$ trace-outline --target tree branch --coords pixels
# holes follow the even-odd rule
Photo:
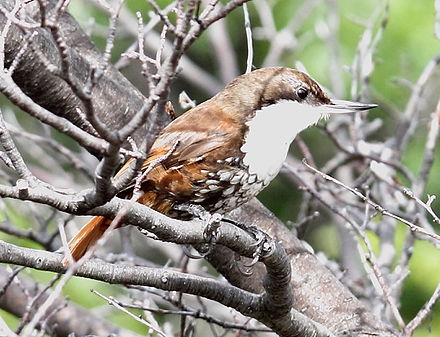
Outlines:
[[[113,334],[123,337],[137,337],[138,335],[132,332],[125,330],[116,327],[89,311],[79,307],[73,303],[67,302],[65,298],[58,297],[52,308],[63,306],[63,308],[50,317],[47,323],[57,336],[66,336],[73,333],[79,336],[91,335],[106,336]],[[1,292],[0,301],[0,308],[9,312],[19,317],[23,316],[29,300],[41,291],[41,287],[29,278],[22,275],[14,277],[13,282],[7,283],[9,273],[5,266],[0,266],[0,289],[5,291]],[[43,303],[52,291],[47,289],[40,297],[36,305]]]

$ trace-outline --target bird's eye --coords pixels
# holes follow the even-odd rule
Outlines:
[[[297,94],[300,99],[305,99],[308,95],[309,91],[305,88],[304,87],[300,87],[297,91]]]

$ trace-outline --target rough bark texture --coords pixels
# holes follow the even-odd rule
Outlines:
[[[140,336],[135,333],[118,328],[112,325],[107,321],[72,303],[67,301],[63,298],[58,298],[51,307],[50,312],[55,308],[55,314],[47,321],[47,325],[52,334],[58,336],[66,336],[72,333],[78,336],[94,335],[99,336],[108,336],[112,335],[117,336],[131,337]],[[5,293],[0,298],[0,308],[5,310],[18,317],[23,317],[30,299],[34,298],[40,292],[43,287],[36,287],[34,281],[24,276],[19,276],[18,279],[14,280],[7,288]],[[9,274],[4,266],[0,266],[0,289],[3,289],[8,279]],[[34,305],[32,312],[38,309],[39,305],[45,301],[52,292],[49,291],[44,293]]]
[[[327,327],[337,336],[396,336],[396,334],[377,319],[337,280],[335,276],[320,263],[285,226],[256,200],[233,212],[232,217],[243,223],[256,226],[281,242],[291,259],[292,275],[291,281],[294,297],[295,309]],[[14,74],[14,79],[31,98],[54,113],[71,121],[85,130],[93,132],[75,110],[82,105],[62,80],[49,73],[32,49],[27,49]],[[110,66],[106,71],[93,92],[93,99],[97,114],[109,127],[118,128],[129,120],[133,113],[140,109],[144,102],[144,97],[118,72]],[[71,16],[65,14],[62,20],[63,34],[70,47],[73,70],[78,79],[83,82],[92,65],[97,65],[101,56]],[[233,252],[218,246],[208,258],[215,268],[220,272],[234,285],[255,292],[261,292],[265,269],[257,265],[250,276],[244,276],[237,269],[237,263]],[[106,335],[95,329],[96,318],[83,319],[79,325],[74,322],[75,317],[86,317],[80,309],[72,307],[71,311],[63,310],[60,314],[64,317],[56,317],[59,324],[67,319],[73,330],[79,335],[91,333],[101,336]],[[6,42],[6,57],[9,62],[15,58],[23,43],[23,33],[17,28],[12,27]],[[39,29],[39,37],[34,40],[40,50],[54,63],[58,63],[56,49],[47,32]],[[23,312],[19,305],[11,309],[11,303],[18,303],[19,298],[10,299],[15,289],[10,287],[6,295],[0,299],[0,306],[20,316]],[[145,139],[154,139],[154,133],[145,134],[147,128],[140,128],[135,137],[138,144]],[[6,19],[0,13],[0,27]],[[164,119],[157,124],[157,129],[161,127]],[[0,285],[4,280],[4,276],[0,276]]]
[[[240,208],[230,213],[230,217],[242,223],[255,226],[267,233],[281,243],[291,260],[291,267],[292,271],[291,282],[294,299],[294,308],[309,317],[327,327],[338,336],[369,336],[376,334],[380,336],[396,336],[392,328],[385,325],[377,318],[369,312],[365,306],[323,265],[318,260],[288,228],[258,201],[255,199]],[[264,266],[257,264],[254,268],[251,276],[244,276],[237,267],[240,263],[242,271],[247,268],[242,264],[249,263],[249,259],[244,259],[240,262],[236,262],[235,253],[224,247],[217,247],[208,257],[209,262],[218,270],[234,285],[252,292],[261,292],[265,273]]]
[[[82,115],[78,113],[78,109],[84,112],[85,108],[66,83],[47,69],[41,57],[32,49],[38,49],[47,60],[56,65],[60,64],[59,54],[56,45],[47,29],[34,29],[39,34],[33,38],[32,48],[26,48],[18,66],[13,74],[13,79],[29,97],[42,106],[57,115],[65,118],[89,133],[96,134],[93,128]],[[118,71],[110,65],[93,89],[93,101],[96,114],[110,129],[118,129],[127,123],[137,111],[141,109],[145,101],[145,97]],[[67,12],[61,19],[61,32],[69,48],[69,56],[72,66],[72,74],[81,83],[85,83],[92,68],[98,66],[103,57],[78,24]],[[13,62],[28,38],[18,26],[12,25],[5,44],[5,60],[6,66]],[[138,145],[146,140],[145,135],[147,129],[141,128],[132,136]],[[164,115],[158,121],[151,138],[169,121],[168,116]],[[0,14],[0,26],[4,25],[6,17]],[[31,15],[39,11],[30,7]],[[13,1],[6,1],[5,6],[9,3]]]

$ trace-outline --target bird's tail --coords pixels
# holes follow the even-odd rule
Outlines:
[[[109,225],[110,221],[106,218],[102,216],[96,216],[83,226],[77,234],[69,241],[68,245],[72,256],[75,261],[79,260],[87,251],[91,247],[102,237]],[[62,262],[64,265],[68,265],[68,261],[65,257]]]

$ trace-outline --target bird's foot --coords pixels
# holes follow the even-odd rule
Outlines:
[[[261,238],[262,234],[266,234],[263,232],[255,226],[249,225],[243,224],[245,223],[238,222],[234,220],[226,218],[223,218],[222,221],[229,223],[241,229],[247,233],[257,241],[254,245],[258,245]]]
[[[248,276],[252,274],[251,269],[260,259],[260,258],[269,256],[272,253],[273,249],[272,239],[264,232],[255,226],[251,226],[229,219],[222,218],[222,221],[232,224],[243,230],[256,240],[251,246],[256,248],[253,253],[251,262],[246,264],[241,264],[247,269],[246,271],[239,268],[241,273]]]
[[[209,218],[210,214],[210,213],[205,210],[201,205],[193,204],[188,204],[184,203],[186,204],[180,204],[173,206],[176,211],[184,213],[184,215],[199,218],[199,219],[204,221]]]
[[[212,214],[205,210],[202,206],[198,205],[188,204],[177,205],[176,208],[178,211],[182,211],[188,213],[194,217],[196,217],[203,221],[206,225],[203,234],[206,242],[210,247],[208,253],[215,244],[217,240],[218,233],[218,229],[220,226],[221,221],[223,217],[218,213],[214,213]],[[204,253],[205,256],[207,253]]]

